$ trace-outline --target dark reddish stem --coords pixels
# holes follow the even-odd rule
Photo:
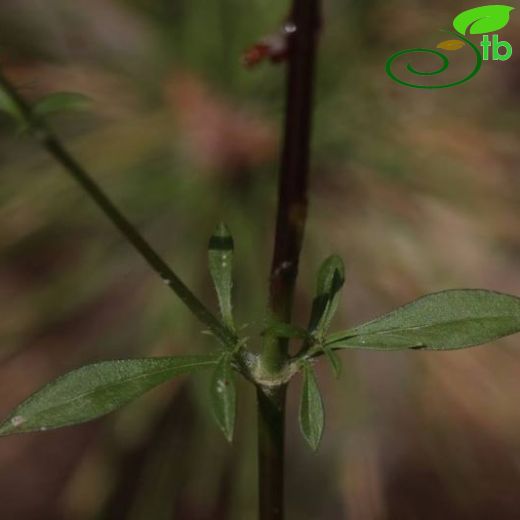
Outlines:
[[[307,196],[311,137],[315,63],[318,36],[320,27],[320,10],[321,0],[294,0],[291,16],[286,26],[288,37],[288,76],[286,96],[285,134],[281,162],[275,241],[269,288],[270,310],[273,319],[284,322],[291,322],[294,293],[306,221],[308,200]],[[259,490],[260,520],[282,520],[284,516],[284,438],[286,389],[284,384],[276,385],[276,379],[288,361],[288,345],[286,340],[267,337],[262,354],[262,368],[275,384],[268,387],[258,387],[259,438],[258,446],[259,466]]]

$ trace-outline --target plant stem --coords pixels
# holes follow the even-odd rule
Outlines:
[[[266,520],[282,519],[284,515],[284,456],[285,404],[286,384],[277,388],[271,393],[267,393],[261,388],[257,388],[258,418],[258,461],[259,483],[259,520]]]
[[[288,77],[286,95],[285,133],[281,163],[275,241],[269,288],[269,307],[272,317],[278,321],[291,322],[295,286],[307,215],[307,200],[315,61],[320,21],[321,0],[293,0],[292,12],[289,22],[297,30],[288,33]],[[258,388],[258,422],[259,490],[260,520],[281,520],[284,516],[284,431],[286,386]],[[261,358],[262,368],[265,374],[274,377],[283,370],[288,360],[288,340],[266,336]]]
[[[141,255],[149,265],[177,295],[198,319],[208,327],[218,339],[230,348],[234,347],[237,341],[235,334],[216,318],[191,291],[135,228],[123,215],[83,168],[67,150],[53,132],[45,125],[44,121],[35,116],[30,106],[20,95],[16,89],[7,78],[0,73],[0,86],[10,97],[16,105],[21,117],[30,131],[40,142],[47,151],[78,183],[107,217],[119,230],[127,240]]]

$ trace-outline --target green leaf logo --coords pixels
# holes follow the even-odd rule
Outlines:
[[[511,12],[514,8],[510,6],[502,5],[489,5],[470,9],[463,12],[456,16],[453,22],[454,28],[461,34],[465,35],[469,28],[469,34],[482,34],[495,32],[504,27],[508,24]]]

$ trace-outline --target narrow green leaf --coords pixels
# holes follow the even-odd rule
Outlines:
[[[13,119],[16,123],[22,127],[25,126],[24,118],[19,109],[17,105],[12,99],[4,90],[0,88],[0,112],[4,112]]]
[[[273,321],[269,325],[262,333],[262,335],[267,336],[273,336],[279,338],[289,339],[294,338],[304,339],[310,336],[307,330],[303,328],[293,324],[281,322]]]
[[[91,105],[91,99],[82,94],[70,92],[57,92],[46,96],[35,103],[33,107],[34,113],[39,116],[47,116],[58,112],[71,111],[83,111],[89,109]]]
[[[454,28],[461,34],[466,34],[469,28],[469,34],[482,34],[496,32],[508,24],[510,17],[510,12],[515,8],[505,5],[486,5],[464,11],[455,17],[453,24]]]
[[[45,430],[82,423],[109,413],[143,394],[152,388],[176,376],[212,367],[217,364],[217,356],[185,356],[179,357],[149,358],[108,361],[87,365],[66,374],[49,383],[20,404],[0,426],[0,435]]]
[[[342,366],[341,361],[338,356],[330,346],[324,344],[323,350],[332,368],[335,378],[338,379],[341,375],[342,370]]]
[[[321,397],[313,369],[309,363],[305,363],[303,367],[303,384],[300,404],[299,417],[300,429],[305,439],[313,450],[317,450],[322,436],[324,424],[324,411]]]
[[[232,291],[233,281],[232,277],[233,259],[234,244],[233,239],[227,227],[224,223],[220,223],[211,237],[209,243],[209,268],[216,289],[221,315],[225,324],[234,331],[234,322],[232,312]]]
[[[234,382],[234,373],[229,355],[226,354],[221,357],[214,372],[212,384],[211,398],[214,415],[218,425],[224,434],[227,440],[231,442],[233,438],[236,408],[236,392]]]
[[[309,326],[309,332],[321,337],[327,332],[338,306],[340,292],[345,280],[345,271],[342,259],[336,255],[332,255],[325,260],[321,266],[318,273],[316,296],[313,301],[310,321]]]
[[[442,291],[422,297],[383,316],[349,330],[333,334],[327,338],[326,344],[333,348],[353,348],[391,350],[412,348],[434,350],[445,350],[462,348],[482,344],[520,331],[520,298],[514,296],[491,291],[475,289],[463,289]]]

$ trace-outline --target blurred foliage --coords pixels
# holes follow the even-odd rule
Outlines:
[[[33,100],[55,91],[80,92],[93,100],[91,112],[57,115],[52,124],[108,193],[199,294],[217,308],[207,267],[207,241],[218,221],[228,222],[235,239],[237,325],[253,337],[261,330],[273,233],[277,164],[284,89],[283,67],[263,64],[249,71],[240,66],[242,52],[264,35],[277,31],[287,13],[287,5],[273,0],[81,0],[3,0],[0,6],[0,62],[26,95]],[[304,325],[311,305],[315,273],[324,257],[336,252],[346,259],[349,274],[336,321],[349,326],[432,290],[464,286],[520,293],[519,73],[517,54],[507,63],[487,63],[477,77],[460,88],[434,92],[414,91],[392,83],[384,73],[384,62],[391,53],[415,45],[434,47],[456,13],[450,2],[326,0],[316,103],[311,208],[296,305],[297,322]],[[310,454],[297,435],[297,389],[290,391],[288,483],[288,518],[416,519],[515,519],[518,509],[520,416],[515,398],[519,390],[518,337],[462,353],[345,353],[342,380],[320,380],[328,420],[319,454]],[[214,346],[179,302],[146,267],[70,180],[31,142],[15,136],[9,120],[0,118],[0,412],[5,412],[48,379],[88,361],[137,355],[206,352]],[[207,400],[209,381],[202,375],[188,384],[168,384],[106,420],[63,431],[2,440],[0,444],[0,518],[12,519],[254,519],[256,494],[255,469],[254,395],[239,384],[236,443],[230,448],[212,423]],[[515,48],[520,46],[520,19],[513,13],[505,35]],[[457,12],[474,6],[466,1],[456,5]],[[318,372],[331,370],[324,362]]]

